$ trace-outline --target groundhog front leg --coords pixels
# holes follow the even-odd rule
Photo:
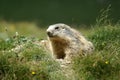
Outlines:
[[[65,58],[64,59],[65,63],[71,63],[72,59],[72,55],[70,54],[66,54]]]

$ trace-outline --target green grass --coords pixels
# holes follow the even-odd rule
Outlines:
[[[51,56],[51,53],[45,51],[42,46],[32,43],[38,41],[42,39],[46,39],[46,35],[45,30],[46,29],[40,28],[39,29],[35,23],[14,23],[16,24],[10,23],[4,23],[2,22],[0,28],[1,26],[0,45],[0,80],[68,80],[63,73],[59,63],[54,60]],[[106,25],[95,25],[90,29],[82,29],[78,28],[94,45],[95,46],[95,50],[93,54],[86,56],[82,56],[76,57],[74,58],[74,62],[71,67],[75,70],[76,76],[77,74],[76,80],[119,80],[120,76],[120,24],[113,25],[109,24]],[[10,50],[22,44],[25,44],[24,48],[19,51],[15,52]],[[5,31],[5,26],[2,24],[6,24],[10,27],[7,27],[7,31]],[[14,33],[17,32],[20,34],[18,36]],[[6,36],[2,35],[3,32]],[[14,25],[16,27],[14,27],[10,25]],[[29,27],[23,27],[25,26],[31,26]]]
[[[73,69],[75,70],[78,75],[79,79],[80,80],[119,80],[120,74],[120,33],[119,35],[120,31],[120,25],[118,24],[114,25],[106,25],[98,26],[97,24],[97,28],[95,24],[94,28],[90,31],[93,32],[88,36],[89,38],[93,43],[96,49],[95,50],[93,54],[91,55],[89,55],[85,57],[78,57],[74,59]]]
[[[0,59],[0,79],[3,80],[34,80],[55,80],[55,79],[59,80],[64,80],[65,76],[62,74],[60,64],[58,63],[53,59],[52,59],[51,55],[44,50],[43,47],[40,46],[32,43],[33,42],[39,40],[35,38],[29,38],[21,36],[17,36],[16,38],[12,38],[8,40],[10,41],[4,41],[0,42],[2,43],[0,50],[1,48]],[[24,43],[25,44],[24,49],[20,50],[19,52],[13,51],[8,51],[13,48],[14,48],[15,45],[19,45]],[[63,77],[60,79],[61,75]]]

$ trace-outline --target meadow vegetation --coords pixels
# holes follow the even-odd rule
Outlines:
[[[40,40],[45,39],[46,39],[46,34],[45,32],[46,28],[38,28],[36,24],[34,23],[21,22],[21,23],[11,23],[3,21],[1,21],[0,24],[0,80],[67,80],[64,74],[63,73],[59,63],[55,61],[52,57],[50,52],[46,52],[44,48],[42,46],[38,45]],[[91,55],[85,56],[78,56],[74,58],[74,62],[72,65],[72,67],[77,75],[76,80],[119,80],[120,76],[120,23],[113,24],[107,19],[106,18],[102,20],[105,16],[101,17],[100,18],[95,25],[92,25],[90,29],[82,29],[86,31],[81,31],[81,27],[80,29],[79,27],[80,32],[84,32],[82,33],[85,34],[87,39],[88,39],[93,43],[95,47],[95,51]],[[11,50],[17,46],[21,46],[19,45],[24,45],[24,48],[21,49],[16,51]],[[38,44],[34,44],[34,42],[38,42]]]
[[[85,57],[79,57],[75,58],[73,66],[75,70],[79,77],[79,79],[77,80],[119,80],[120,74],[120,62],[119,64],[120,58],[120,33],[119,35],[120,31],[120,25],[118,24],[115,25],[108,25],[100,26],[90,31],[92,32],[89,37],[88,35],[89,38],[93,43],[95,47],[95,50],[93,54],[91,55],[89,55]]]

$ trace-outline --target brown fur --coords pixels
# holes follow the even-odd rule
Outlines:
[[[58,24],[50,25],[48,29],[47,28],[48,40],[50,44],[50,48],[52,52],[54,57],[58,59],[64,59],[71,58],[71,57],[79,54],[83,54],[85,55],[90,53],[94,50],[94,46],[93,45],[90,41],[86,40],[87,39],[76,30],[65,24],[59,23],[61,24]]]

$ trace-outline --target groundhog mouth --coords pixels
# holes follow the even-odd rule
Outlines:
[[[58,38],[58,36],[53,34],[54,33],[48,32],[47,33],[48,37],[51,38]]]
[[[47,32],[47,35],[50,37],[54,37],[52,33],[51,32]]]

